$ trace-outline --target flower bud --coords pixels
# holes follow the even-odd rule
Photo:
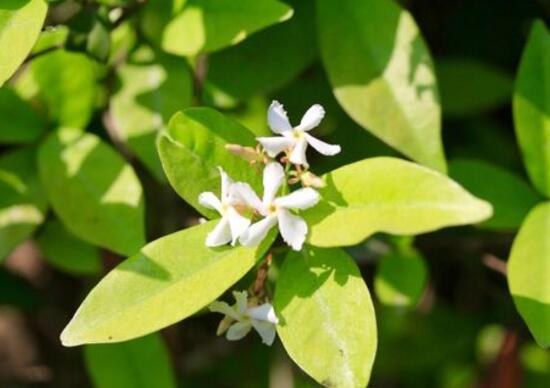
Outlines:
[[[225,147],[228,151],[237,156],[247,161],[252,162],[261,161],[261,155],[254,148],[246,146],[242,146],[237,144],[227,144]]]
[[[300,177],[302,184],[306,187],[321,188],[325,187],[325,184],[322,179],[309,171],[307,171],[303,173]]]

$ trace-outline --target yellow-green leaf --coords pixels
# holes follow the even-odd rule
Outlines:
[[[274,306],[280,322],[277,328],[278,335],[291,358],[306,372],[319,383],[327,387],[365,387],[369,380],[377,346],[377,334],[375,314],[368,289],[351,257],[339,249],[317,249],[308,247],[299,252],[292,252],[286,258],[279,274],[274,300]]]
[[[212,230],[217,221],[207,223],[165,236],[148,244],[138,253],[124,261],[112,271],[91,291],[61,335],[61,340],[65,346],[74,346],[87,343],[104,343],[125,341],[156,331],[192,315],[213,301],[249,271],[269,246],[273,239],[266,239],[260,247],[250,248],[229,246],[214,248],[205,247],[205,240],[208,232]]]
[[[538,21],[534,25],[523,53],[518,72],[514,91],[513,106],[515,129],[525,165],[530,178],[536,188],[543,194],[550,198],[550,64],[550,33],[542,21]]]
[[[39,171],[49,199],[55,212],[69,230],[78,237],[93,244],[99,245],[121,254],[130,255],[138,251],[145,244],[144,227],[144,202],[141,184],[131,166],[118,154],[98,137],[94,135],[71,130],[60,130],[53,134],[42,144],[39,154]]]
[[[2,0],[0,3],[0,87],[17,70],[29,53],[38,37],[44,21],[48,7],[44,0]]]
[[[192,56],[202,52],[211,52],[227,46],[237,44],[251,34],[274,23],[285,21],[292,16],[292,9],[285,4],[275,0],[264,0],[260,1],[254,0],[188,0],[180,13],[176,14],[165,27],[162,34],[162,48],[169,53],[185,56]]]
[[[539,345],[546,348],[550,347],[550,239],[550,203],[546,202],[537,206],[530,212],[520,230],[513,244],[508,264],[508,280],[510,290],[517,308],[530,330]]]
[[[210,108],[189,108],[174,115],[170,121],[166,132],[160,136],[158,143],[158,150],[164,171],[170,183],[177,193],[186,201],[207,217],[217,216],[216,212],[205,208],[198,203],[198,196],[202,191],[220,192],[220,175],[217,167],[221,166],[233,179],[249,183],[256,189],[261,188],[261,166],[253,166],[226,150],[225,144],[239,144],[245,146],[254,146],[256,142],[254,135],[245,127]]]
[[[401,152],[420,163],[443,172],[446,168],[441,136],[441,111],[434,68],[428,48],[412,16],[392,0],[371,0],[367,1],[347,0],[319,0],[317,4],[320,45],[323,62],[335,95],[341,106],[358,124]]]
[[[131,61],[123,64],[117,70],[120,86],[111,99],[110,108],[112,122],[122,140],[126,142],[130,148],[158,179],[165,179],[156,149],[156,139],[159,131],[165,127],[173,114],[191,104],[192,90],[192,76],[187,62],[182,58],[156,52],[146,47],[141,47],[137,52],[133,53]]]
[[[318,246],[344,246],[358,244],[373,233],[380,232],[401,235],[411,235],[433,231],[443,227],[481,222],[491,216],[492,209],[490,204],[473,196],[458,184],[441,173],[416,164],[395,158],[385,157],[376,157],[344,166],[327,174],[323,178],[327,186],[319,191],[323,201],[303,214],[311,229],[308,239],[310,244]]]
[[[98,76],[98,65],[84,54],[58,50],[35,58],[26,70],[17,79],[15,85],[18,94],[25,99],[31,101],[45,111],[50,120],[61,126],[84,128],[90,121],[95,105],[98,92],[97,80]]]

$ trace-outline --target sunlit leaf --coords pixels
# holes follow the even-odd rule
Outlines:
[[[121,254],[129,255],[138,251],[145,244],[144,229],[144,209],[142,187],[132,167],[119,155],[99,138],[91,134],[81,134],[77,131],[61,130],[50,136],[40,149],[39,156],[39,167],[41,178],[54,211],[72,233],[84,240],[107,248]]]
[[[98,343],[119,342],[138,337],[158,330],[192,315],[213,301],[250,270],[272,241],[268,238],[261,247],[251,248],[226,246],[212,249],[205,246],[206,234],[211,231],[217,220],[168,235],[152,242],[142,248],[140,252],[124,261],[112,271],[90,292],[60,337],[65,346],[73,346],[88,343]]]
[[[524,50],[519,68],[514,92],[513,105],[515,128],[525,165],[530,178],[537,189],[546,196],[550,196],[550,97],[550,59],[550,33],[546,28],[543,23],[539,21],[534,24],[527,44]]]
[[[274,306],[280,322],[277,328],[278,335],[291,358],[306,372],[324,387],[364,387],[368,383],[375,355],[377,343],[376,319],[369,292],[355,263],[344,251],[337,249],[326,250],[310,248],[305,248],[301,253],[293,252],[287,256],[278,277],[274,302]]]
[[[225,149],[225,144],[238,144],[246,146],[254,146],[256,142],[254,136],[249,130],[218,112],[209,108],[189,108],[176,114],[170,121],[167,132],[159,138],[158,150],[166,176],[174,189],[183,199],[209,218],[217,214],[199,205],[198,196],[202,191],[220,192],[220,175],[217,167],[221,166],[234,180],[248,182],[255,188],[261,188],[261,166],[252,166],[247,162],[232,154]]]
[[[344,246],[358,244],[373,233],[380,232],[401,235],[411,235],[433,231],[443,227],[481,222],[491,216],[492,210],[490,204],[473,196],[445,175],[416,164],[395,158],[380,157],[368,159],[344,166],[325,175],[326,187],[319,190],[322,200],[318,205],[306,211],[304,215],[310,227],[309,243],[318,246]]]
[[[546,202],[535,207],[529,214],[521,228],[513,244],[508,264],[508,279],[510,290],[517,308],[538,344],[546,348],[550,347],[550,284],[548,280],[550,276],[550,246],[548,237],[550,233],[550,203]]]
[[[116,344],[89,345],[85,347],[84,354],[87,368],[95,388],[147,387],[164,388],[176,388],[175,378],[168,352],[163,340],[159,334],[153,334],[138,339]]]
[[[37,140],[44,133],[46,125],[45,120],[30,106],[24,101],[12,90],[6,87],[0,88],[0,121],[0,143],[16,144],[23,143],[29,143]]]
[[[177,13],[168,23],[165,27],[162,34],[162,48],[169,53],[186,56],[192,56],[202,52],[211,52],[227,46],[237,44],[251,34],[274,23],[285,21],[292,16],[292,9],[285,4],[275,0],[234,0],[230,1],[222,0],[187,0],[181,12]]]
[[[213,84],[221,91],[230,96],[239,100],[247,100],[255,95],[268,93],[279,88],[295,77],[313,62],[317,53],[316,47],[314,19],[312,15],[314,11],[314,1],[293,0],[289,3],[293,6],[295,12],[293,17],[288,21],[274,26],[257,33],[238,45],[213,54],[208,59],[208,66],[207,81]],[[253,68],[254,72],[242,71],[246,68]]]
[[[45,224],[37,238],[37,242],[39,246],[44,259],[53,266],[63,271],[73,274],[98,274],[102,268],[102,263],[99,249],[88,244],[72,235],[58,220],[52,220]]]
[[[17,70],[29,53],[38,37],[45,18],[48,6],[44,0],[3,0],[0,4],[0,87]]]
[[[133,60],[120,66],[117,71],[120,87],[111,98],[110,111],[113,124],[121,138],[150,170],[160,179],[165,179],[155,146],[158,131],[166,126],[171,116],[179,110],[190,105],[192,96],[192,76],[186,61],[181,58],[160,53],[155,53],[143,46],[139,51],[133,54]]]
[[[447,58],[436,62],[444,115],[452,116],[462,116],[475,115],[490,109],[496,108],[510,101],[512,90],[512,76],[496,66],[475,60],[458,58]]]
[[[33,232],[44,220],[47,204],[43,190],[38,178],[36,167],[36,153],[34,148],[23,148],[3,154],[0,158],[0,261],[4,259],[14,248],[30,236]]]
[[[491,203],[494,211],[493,216],[484,222],[483,226],[499,229],[512,229],[519,228],[530,209],[540,201],[539,195],[533,190],[529,184],[514,174],[497,166],[478,160],[459,159],[449,162],[449,175],[478,197]]]
[[[429,51],[412,16],[392,0],[372,0],[366,1],[344,0],[340,1],[322,0],[317,2],[321,53],[335,96],[345,111],[360,125],[404,154],[425,165],[444,172],[446,167],[440,132],[441,128],[441,112],[435,75]]]
[[[67,126],[79,128],[84,128],[88,123],[92,115],[98,91],[96,82],[98,75],[98,69],[96,64],[83,54],[57,50],[41,56],[33,60],[28,68],[16,82],[16,90],[25,99],[29,99],[45,111],[50,119],[61,126]]]

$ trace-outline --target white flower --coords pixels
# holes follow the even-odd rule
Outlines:
[[[319,152],[324,155],[333,155],[338,154],[341,150],[340,145],[330,145],[310,135],[307,132],[319,125],[325,114],[324,108],[318,104],[311,106],[304,115],[299,125],[293,128],[282,105],[278,101],[273,101],[268,110],[268,123],[273,132],[283,136],[277,137],[259,137],[257,139],[262,145],[270,157],[274,157],[281,152],[285,150],[290,150],[289,160],[294,164],[308,166],[306,155],[306,151],[308,144]]]
[[[218,224],[208,235],[206,241],[206,246],[213,247],[223,245],[229,242],[234,245],[243,232],[247,229],[250,224],[250,220],[243,216],[233,207],[239,203],[236,201],[232,201],[230,193],[231,187],[235,184],[232,179],[228,176],[222,168],[218,167],[221,177],[221,196],[219,200],[213,192],[204,192],[200,194],[198,199],[200,204],[205,207],[216,210],[222,217]]]
[[[268,345],[272,344],[274,340],[276,331],[275,325],[279,323],[271,304],[267,303],[253,307],[248,307],[247,302],[247,291],[241,292],[232,292],[236,301],[235,305],[231,306],[224,302],[216,301],[211,304],[209,308],[212,312],[222,313],[235,322],[227,329],[226,336],[227,340],[239,340],[248,334],[253,327],[262,338],[262,342]]]
[[[256,194],[248,184],[238,183],[233,186],[233,195],[237,196],[239,200],[246,203],[251,207],[255,209],[265,218],[251,225],[240,237],[241,244],[245,246],[256,246],[262,241],[273,226],[278,223],[279,229],[284,241],[295,250],[300,250],[307,234],[307,224],[302,218],[293,214],[289,209],[306,209],[315,205],[319,200],[319,194],[313,188],[303,188],[281,197],[275,197],[285,178],[285,174],[280,163],[272,162],[265,167],[263,174],[264,195],[261,201]]]

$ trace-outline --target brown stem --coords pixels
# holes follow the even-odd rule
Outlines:
[[[252,293],[257,296],[261,298],[265,296],[265,285],[267,278],[268,273],[273,257],[272,253],[269,253],[266,257],[264,261],[260,266],[257,271],[257,275],[252,288]]]

